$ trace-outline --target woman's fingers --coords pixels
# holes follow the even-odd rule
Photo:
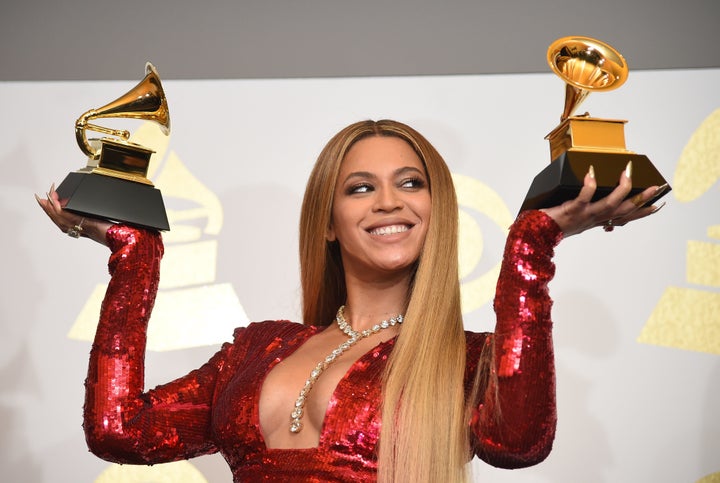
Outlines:
[[[633,196],[628,196],[632,190],[632,160],[626,166],[621,175],[617,186],[606,196],[594,202],[592,200],[597,188],[597,184],[594,175],[594,168],[591,166],[584,180],[584,184],[576,198],[569,200],[558,206],[543,210],[556,220],[566,236],[580,233],[594,227],[602,227],[606,231],[612,231],[615,227],[624,225],[631,221],[642,218],[654,213],[662,207],[647,206],[652,200],[657,198],[670,188],[666,185],[655,187],[650,187]]]
[[[597,183],[595,179],[593,166],[590,166],[584,178],[583,185],[578,194],[574,199],[568,200],[560,205],[548,208],[542,210],[555,220],[562,230],[566,237],[568,236],[579,233],[593,226],[595,222],[591,209],[593,205],[592,200],[597,188]]]
[[[666,182],[663,186],[654,186],[648,188],[642,192],[637,194],[629,199],[628,201],[632,203],[637,210],[648,207],[648,203],[653,199],[657,199],[667,192],[670,188]]]
[[[47,193],[45,199],[40,198],[39,196],[35,195],[37,202],[58,228],[65,233],[72,228],[81,224],[83,217],[63,209],[64,200],[60,200],[53,184]]]
[[[40,198],[36,193],[35,197],[38,203],[45,212],[51,219],[51,220],[57,224],[58,220],[57,218],[58,216],[57,210],[55,206],[51,197],[50,192],[46,192],[46,198],[44,199]]]
[[[619,217],[622,205],[632,189],[632,161],[629,161],[620,177],[618,186],[605,197],[594,204],[594,210],[596,219],[603,223],[608,220],[613,220]]]
[[[595,174],[593,165],[590,165],[589,169],[585,176],[583,181],[583,185],[577,197],[573,201],[577,202],[578,207],[584,207],[590,203],[596,191],[597,187],[597,183],[595,178]]]
[[[83,217],[77,214],[64,209],[68,201],[64,199],[60,199],[53,183],[47,194],[45,199],[35,195],[36,200],[43,210],[57,227],[63,232],[74,238],[85,237],[89,238],[103,245],[107,244],[106,234],[108,229],[112,226],[112,222],[92,217]]]
[[[657,198],[669,190],[669,184],[650,187],[639,193],[623,201],[614,214],[612,218],[614,226],[622,226],[629,222],[648,216],[658,211],[664,206],[664,203],[658,206],[652,205],[648,207],[648,203]]]

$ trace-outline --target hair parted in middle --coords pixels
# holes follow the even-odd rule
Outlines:
[[[383,420],[396,422],[382,425],[378,466],[379,481],[461,481],[466,479],[465,466],[469,454],[463,382],[465,366],[465,338],[461,311],[458,263],[458,205],[451,174],[443,158],[425,137],[409,126],[393,120],[368,120],[349,125],[332,137],[320,154],[308,180],[302,206],[299,232],[303,319],[305,325],[331,325],[339,306],[345,303],[347,296],[342,262],[338,245],[326,239],[331,220],[334,192],[342,161],[352,146],[360,140],[372,136],[394,136],[407,142],[417,154],[426,170],[431,196],[431,214],[426,238],[407,295],[405,319],[386,368],[383,387]]]

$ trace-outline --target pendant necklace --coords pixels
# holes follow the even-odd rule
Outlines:
[[[403,315],[400,314],[379,323],[370,328],[359,332],[352,329],[346,321],[344,317],[344,306],[340,306],[335,319],[339,327],[349,338],[330,353],[325,359],[318,363],[311,373],[300,393],[295,403],[291,418],[290,432],[294,433],[298,433],[303,429],[302,420],[306,398],[315,383],[324,370],[342,354],[359,341],[384,329],[403,323]]]

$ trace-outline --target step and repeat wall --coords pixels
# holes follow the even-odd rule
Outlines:
[[[165,136],[153,122],[107,119],[98,124],[130,128],[134,141],[155,149],[149,176],[164,195],[170,221],[160,292],[150,325],[146,377],[148,387],[173,379],[202,364],[232,335],[232,328],[257,320],[300,317],[296,227],[305,181],[320,150],[335,132],[357,120],[390,118],[406,122],[425,134],[444,156],[453,173],[459,195],[463,305],[467,330],[492,331],[494,324],[491,302],[505,235],[534,176],[551,161],[545,136],[558,124],[564,101],[564,82],[549,74],[518,75],[319,79],[163,81],[171,114],[171,135]],[[632,71],[626,84],[616,91],[591,94],[580,109],[596,117],[626,120],[627,148],[648,156],[673,186],[665,207],[655,215],[609,233],[597,229],[563,241],[556,250],[557,275],[551,284],[558,377],[558,430],[553,453],[540,465],[519,471],[497,470],[475,459],[472,478],[480,482],[673,482],[720,481],[720,109],[720,70]],[[3,480],[37,482],[230,482],[230,472],[219,455],[151,467],[116,466],[98,459],[86,450],[81,424],[85,370],[100,303],[107,281],[107,248],[60,234],[32,198],[86,163],[74,137],[74,122],[84,111],[104,105],[133,87],[135,82],[24,82],[0,84],[2,268],[0,314],[0,409]]]

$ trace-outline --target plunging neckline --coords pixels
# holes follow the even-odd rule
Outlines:
[[[337,399],[338,390],[346,383],[362,362],[376,351],[387,345],[394,344],[397,334],[389,339],[377,343],[357,358],[338,381],[331,394],[326,407],[319,433],[317,444],[313,446],[297,448],[292,447],[286,448],[268,446],[260,422],[260,401],[265,382],[272,370],[302,347],[310,338],[319,334],[330,326],[319,327],[313,326],[313,330],[305,334],[299,334],[295,340],[303,338],[301,342],[293,345],[293,349],[278,358],[274,359],[258,382],[254,397],[253,425],[256,429],[260,443],[266,452],[299,451],[308,451],[317,450],[323,447],[328,421],[338,404],[333,404]]]

